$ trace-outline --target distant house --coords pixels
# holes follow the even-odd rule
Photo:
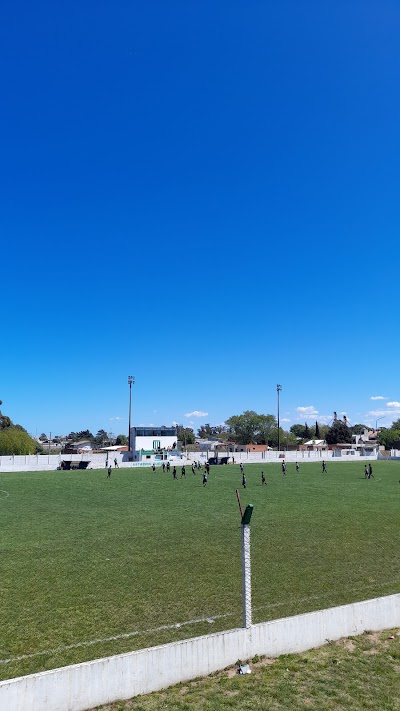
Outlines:
[[[263,444],[247,443],[249,444],[240,445],[236,445],[235,447],[235,451],[238,452],[263,452],[267,451],[271,449],[268,445],[264,444]]]
[[[93,446],[91,441],[87,440],[83,440],[77,442],[68,444],[64,449],[64,453],[88,453],[93,451]]]
[[[325,440],[318,439],[313,439],[306,442],[299,446],[300,451],[301,450],[312,451],[318,451],[327,450],[328,446]]]
[[[376,430],[368,430],[366,427],[360,434],[356,434],[352,435],[352,446],[363,455],[369,454],[375,451],[379,448],[378,436],[379,432]]]

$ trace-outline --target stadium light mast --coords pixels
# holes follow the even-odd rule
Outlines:
[[[280,450],[280,393],[282,390],[282,386],[278,383],[276,387],[277,391],[277,415],[278,435],[278,453]]]
[[[128,382],[130,391],[129,394],[129,408],[128,429],[128,446],[129,456],[130,460],[132,458],[131,441],[131,402],[132,386],[135,382],[135,377],[130,375],[129,377],[128,375]]]

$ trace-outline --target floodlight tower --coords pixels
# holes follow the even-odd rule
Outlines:
[[[278,453],[280,450],[280,393],[282,390],[282,386],[278,383],[276,387],[277,391],[277,416],[278,436]]]
[[[129,456],[130,460],[132,458],[131,445],[131,400],[132,386],[135,382],[135,377],[130,375],[129,377],[128,375],[128,383],[130,391],[129,394],[129,408],[128,429],[128,448]]]

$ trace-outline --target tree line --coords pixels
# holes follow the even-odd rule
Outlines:
[[[250,409],[239,415],[233,415],[220,425],[202,424],[197,431],[197,436],[201,439],[215,439],[221,443],[230,442],[246,445],[251,443],[267,445],[273,447],[278,446],[278,426],[276,417],[271,414],[261,414]],[[359,434],[365,429],[370,429],[366,425],[358,424],[350,426],[346,420],[335,419],[330,426],[316,422],[312,425],[298,423],[291,426],[289,430],[279,429],[279,441],[281,446],[297,445],[313,439],[324,440],[330,445],[351,443],[353,434]],[[43,448],[21,425],[13,423],[9,417],[0,411],[0,455],[36,454],[42,452]],[[123,446],[128,444],[128,437],[123,434],[114,437],[101,428],[95,435],[87,429],[80,431],[72,431],[63,439],[70,443],[87,440],[97,449],[111,444]],[[378,442],[387,449],[400,448],[400,418],[393,422],[390,428],[382,428],[378,435]],[[177,437],[186,446],[195,444],[196,435],[194,430],[183,425],[177,425]],[[42,433],[39,438],[42,443],[49,442],[46,434]],[[54,437],[52,441],[60,443],[61,437]]]
[[[200,426],[197,431],[197,437],[201,439],[215,439],[221,442],[233,442],[239,444],[265,444],[272,447],[278,446],[278,425],[276,417],[271,414],[259,414],[252,410],[247,410],[240,415],[231,416],[221,425],[213,426],[208,423]],[[288,431],[279,427],[279,441],[281,446],[297,445],[312,440],[325,440],[329,445],[342,444],[352,444],[352,435],[360,434],[366,429],[372,429],[360,423],[350,426],[346,420],[335,419],[330,426],[316,421],[313,425],[303,424],[293,424]],[[381,429],[377,441],[388,449],[392,448],[396,442],[400,442],[400,418],[388,429]],[[178,439],[186,445],[194,444],[196,436],[193,429],[178,424]]]

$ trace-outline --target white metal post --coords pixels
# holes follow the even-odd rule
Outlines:
[[[242,525],[242,590],[243,612],[243,627],[248,628],[252,626],[252,612],[251,589],[251,569],[250,546],[250,525]]]

